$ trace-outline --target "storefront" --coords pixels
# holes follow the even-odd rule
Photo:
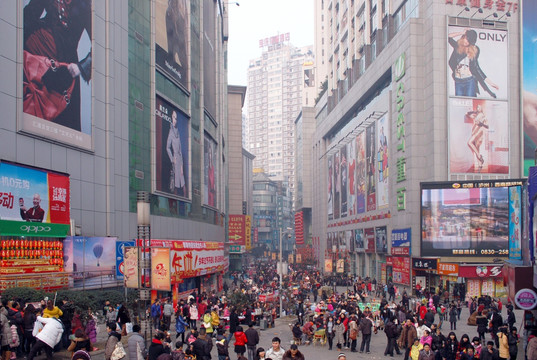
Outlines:
[[[466,297],[478,297],[482,295],[488,295],[492,297],[503,297],[507,296],[507,290],[504,285],[502,265],[459,265],[458,277],[466,283]]]
[[[435,274],[437,269],[438,259],[424,258],[412,258],[412,286],[414,290],[418,286],[423,292],[425,289],[434,290],[436,283],[434,274]]]
[[[70,184],[68,175],[6,162],[0,162],[0,237],[0,291],[12,287],[28,287],[38,289],[50,290],[68,287],[69,281],[67,274],[64,270],[64,264],[63,241],[70,231]]]

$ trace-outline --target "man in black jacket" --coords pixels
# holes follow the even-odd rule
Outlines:
[[[397,326],[393,321],[393,317],[390,317],[388,321],[385,325],[385,327],[384,331],[386,335],[387,339],[387,344],[386,348],[384,352],[384,356],[388,355],[392,357],[394,356],[394,349],[397,337],[398,337],[398,333]]]
[[[196,355],[196,359],[201,360],[210,360],[211,358],[212,343],[212,339],[207,337],[205,328],[200,328],[198,336],[192,344],[193,349],[193,353]]]
[[[244,332],[247,338],[247,346],[248,360],[254,360],[256,349],[256,347],[259,342],[259,335],[257,331],[253,327],[254,323],[250,321],[248,329]]]

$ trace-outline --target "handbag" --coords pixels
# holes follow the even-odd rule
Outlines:
[[[32,334],[35,338],[43,328],[43,324],[39,321],[35,321],[34,326],[32,333]]]
[[[144,357],[139,343],[138,342],[136,343],[137,349],[137,359],[135,360],[145,360],[145,358]]]
[[[111,355],[111,360],[118,360],[123,359],[126,355],[125,349],[124,348],[121,342],[118,341],[116,344],[114,349]]]
[[[72,77],[67,67],[70,64],[56,61],[45,56],[35,55],[27,51],[23,51],[23,71],[24,75],[23,84],[23,108],[24,112],[46,120],[53,120],[59,116],[69,105],[75,84],[75,78]]]

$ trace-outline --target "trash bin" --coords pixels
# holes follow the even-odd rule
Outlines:
[[[266,330],[267,326],[267,322],[266,319],[260,319],[259,324],[260,322],[260,330]]]

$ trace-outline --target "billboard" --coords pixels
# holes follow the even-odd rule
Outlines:
[[[69,176],[5,162],[0,162],[0,219],[5,220],[66,224],[70,224],[70,183]]]
[[[116,237],[85,237],[77,236],[66,238],[67,244],[64,248],[64,258],[67,257],[64,262],[64,267],[65,271],[73,273],[74,283],[74,288],[81,287],[99,287],[106,283],[110,286],[118,285],[115,283],[116,267]]]
[[[356,177],[356,142],[353,140],[346,145],[347,159],[347,168],[348,184],[347,205],[348,215],[351,216],[356,215]]]
[[[371,211],[376,210],[376,147],[375,143],[376,135],[375,137],[376,129],[376,123],[371,123],[366,129],[366,157],[367,189],[367,211]]]
[[[522,14],[522,25],[523,33],[522,37],[523,49],[522,53],[523,69],[522,79],[523,83],[522,102],[524,141],[524,176],[529,176],[529,167],[535,165],[535,150],[537,147],[537,59],[537,43],[535,39],[537,36],[537,23],[534,16],[537,12],[537,3],[533,1],[524,1],[522,4],[523,9]]]
[[[156,169],[156,191],[164,193],[168,195],[186,198],[189,193],[189,178],[188,174],[189,166],[189,121],[187,116],[170,103],[157,95],[156,98],[155,121]]]
[[[334,160],[333,156],[328,156],[327,163],[328,161],[328,170],[327,175],[328,173],[327,184],[328,189],[327,200],[327,212],[328,220],[332,220],[333,218],[334,196],[334,185],[333,187],[334,173],[333,160]]]
[[[365,252],[368,253],[375,253],[375,229],[373,228],[368,228],[364,230],[365,244]]]
[[[188,21],[189,10],[187,6],[187,0],[156,0],[155,5],[155,60],[157,69],[188,90],[188,72],[189,68],[188,57],[189,50],[188,31],[189,26]]]
[[[217,144],[209,135],[205,133],[204,136],[204,191],[203,196],[204,200],[204,204],[213,207],[217,207],[216,190],[216,180],[217,176],[216,171],[216,162],[217,158],[216,154],[217,150]]]
[[[509,253],[510,215],[509,209],[510,203],[509,188],[523,186],[523,182],[519,180],[497,181],[421,183],[421,256],[507,257]]]
[[[366,157],[366,135],[365,131],[356,136],[356,150],[357,154],[356,156],[357,160],[356,173],[356,184],[357,188],[356,190],[357,196],[356,200],[357,214],[364,213],[366,208],[366,176],[367,172]]]
[[[392,257],[392,274],[394,283],[406,285],[410,285],[410,276],[411,270],[410,261],[410,257]]]
[[[121,280],[123,280],[125,275],[125,251],[126,247],[132,246],[136,245],[134,241],[116,241],[116,279]]]
[[[205,108],[214,119],[216,118],[216,78],[217,74],[216,65],[216,25],[217,21],[216,16],[216,7],[215,0],[203,0],[203,30],[204,34],[203,39],[203,56],[204,104]]]
[[[522,232],[522,216],[521,212],[522,206],[522,192],[520,186],[514,186],[509,188],[509,259],[522,260],[521,244]]]
[[[386,225],[381,227],[376,227],[375,230],[376,250],[377,253],[387,253],[387,229]]]
[[[364,230],[362,229],[357,229],[353,231],[354,237],[354,243],[355,251],[358,252],[363,252],[364,250],[364,245],[365,241]]]
[[[392,230],[391,235],[391,255],[410,255],[411,237],[411,228],[406,228],[404,229],[396,229]]]
[[[126,288],[138,288],[140,279],[139,278],[139,248],[134,246],[124,247],[124,283]]]
[[[341,176],[340,174],[341,184],[340,192],[341,202],[341,214],[340,212],[342,218],[347,216],[347,198],[348,176],[347,155],[346,146],[343,146],[340,151],[340,170]]]
[[[449,157],[451,173],[472,173],[509,174],[509,142],[508,103],[504,101],[498,101],[462,98],[450,98],[449,103]]]
[[[245,215],[229,215],[228,236],[230,243],[238,245],[246,245],[246,232]]]
[[[333,219],[340,219],[340,208],[341,200],[340,196],[341,192],[341,177],[340,158],[340,154],[338,150],[333,156],[334,178],[334,188],[333,215]]]
[[[447,62],[448,92],[449,96],[508,100],[508,42],[507,31],[503,30],[474,28],[450,25],[448,31]]]
[[[389,149],[388,145],[390,141],[389,136],[390,133],[389,128],[389,123],[387,120],[387,116],[384,116],[378,120],[377,149],[377,171],[378,175],[377,197],[378,207],[383,208],[389,206],[389,169],[388,165],[389,159]]]
[[[22,114],[19,120],[19,130],[37,135],[46,139],[86,149],[92,149],[92,0],[62,2],[61,8],[54,2],[24,0],[23,19],[23,29],[24,37],[22,66],[23,70],[22,103]]]
[[[170,259],[170,248],[162,247],[151,247],[151,286],[152,290],[163,291],[171,291],[171,282]]]

